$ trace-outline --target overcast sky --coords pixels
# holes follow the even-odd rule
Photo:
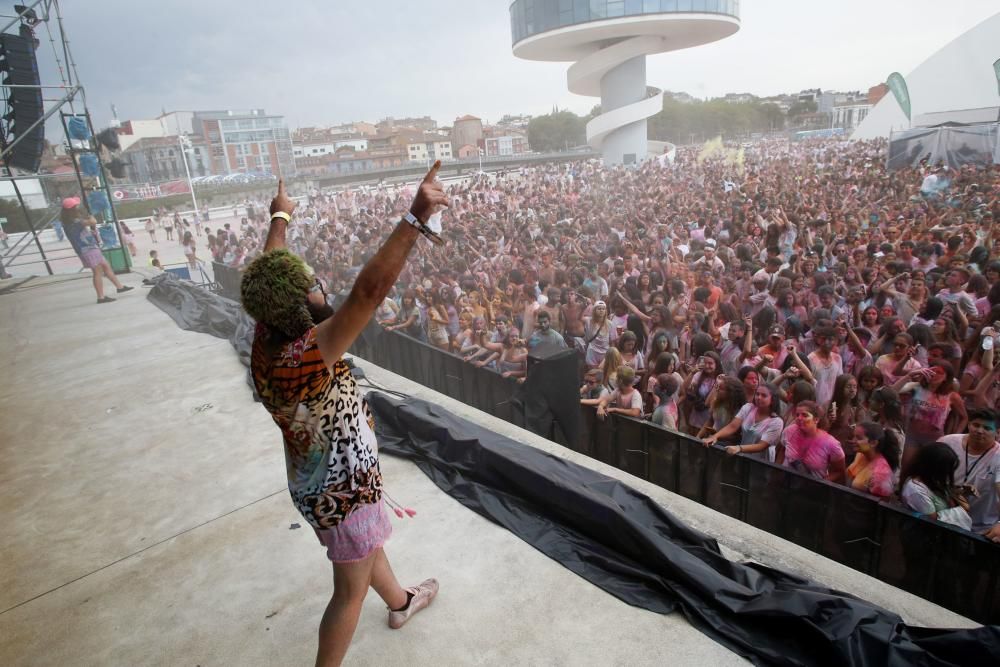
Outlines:
[[[512,56],[508,0],[356,0],[352,2],[337,0],[61,0],[65,25],[96,125],[106,125],[114,102],[122,119],[155,117],[163,110],[230,109],[261,108],[285,115],[289,126],[327,125],[354,120],[429,115],[445,125],[467,112],[493,122],[505,113],[546,113],[555,105],[585,114],[598,100],[567,93],[565,73],[567,64],[524,61]],[[707,98],[731,92],[750,92],[761,96],[809,88],[865,90],[896,70],[907,73],[937,49],[999,10],[997,0],[963,0],[951,3],[929,0],[742,0],[742,30],[718,43],[648,58],[648,84]],[[44,28],[40,26],[40,66],[48,82],[59,81]]]

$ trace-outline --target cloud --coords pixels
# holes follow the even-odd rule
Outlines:
[[[492,120],[505,113],[546,113],[554,104],[584,114],[599,100],[570,94],[566,89],[566,64],[522,61],[512,56],[508,0],[452,0],[345,2],[302,0],[268,3],[251,0],[175,0],[139,3],[129,0],[62,3],[66,27],[96,125],[107,123],[113,102],[123,118],[150,118],[164,110],[261,108],[285,115],[291,126],[319,125],[389,116],[430,115],[445,125],[467,112]],[[702,97],[742,91],[765,95],[807,88],[865,89],[895,70],[908,71],[953,38],[995,12],[991,3],[942,4],[928,0],[838,0],[835,9],[827,3],[757,0],[743,3],[742,29],[735,36],[711,45],[650,57],[647,68],[649,84]],[[40,65],[49,82],[58,79],[43,27]]]

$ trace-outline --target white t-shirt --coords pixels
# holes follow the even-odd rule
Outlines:
[[[751,403],[746,403],[735,416],[742,421],[740,445],[750,445],[765,441],[768,445],[767,449],[752,456],[774,462],[776,445],[780,440],[784,425],[781,417],[766,417],[752,424],[750,422],[757,418],[757,407]]]
[[[643,404],[641,395],[638,390],[633,389],[629,396],[623,399],[619,390],[612,391],[610,398],[609,405],[615,407],[626,409],[638,409],[641,411]]]
[[[836,381],[839,376],[844,374],[842,359],[838,353],[832,351],[829,362],[824,362],[818,352],[812,352],[807,356],[816,384],[816,401],[824,410],[828,407],[832,399]]]
[[[960,291],[954,293],[947,289],[938,292],[937,297],[947,304],[951,304],[962,310],[968,317],[976,317],[978,314],[973,298],[965,291]]]
[[[946,501],[932,492],[929,488],[916,478],[910,478],[905,483],[900,494],[904,505],[908,508],[924,515],[936,513],[939,521],[951,524],[966,530],[971,530],[972,521],[969,515],[962,507],[958,506],[949,508]]]
[[[972,531],[982,532],[991,528],[1000,521],[1000,502],[997,487],[1000,482],[1000,443],[994,443],[993,447],[980,456],[967,455],[964,445],[966,434],[954,434],[941,437],[938,442],[946,444],[956,453],[959,463],[954,476],[956,485],[970,484],[979,492],[977,497],[969,498],[970,506],[969,510],[973,523]]]

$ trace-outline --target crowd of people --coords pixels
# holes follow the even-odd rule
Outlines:
[[[448,187],[450,206],[442,213],[444,246],[420,243],[393,291],[375,313],[381,324],[511,378],[525,378],[528,358],[576,348],[581,358],[581,403],[594,406],[600,418],[612,412],[646,419],[726,448],[727,453],[761,458],[880,497],[895,498],[914,511],[1000,540],[1000,445],[996,444],[1000,370],[994,352],[1000,336],[1000,235],[994,228],[1000,212],[1000,167],[951,168],[931,164],[887,173],[884,142],[766,141],[740,152],[708,157],[696,148],[680,149],[673,164],[650,160],[637,169],[607,169],[594,162],[553,165],[461,180]],[[413,197],[407,188],[374,187],[330,193],[311,191],[289,230],[289,246],[310,264],[331,294],[346,290]],[[219,230],[207,240],[214,257],[235,267],[257,256],[266,233],[263,206],[247,203],[239,230]]]

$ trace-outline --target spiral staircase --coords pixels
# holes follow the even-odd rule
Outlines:
[[[525,59],[548,61],[574,61],[567,71],[568,90],[576,94],[601,98],[601,114],[587,123],[587,143],[602,154],[607,165],[638,163],[652,156],[667,154],[671,160],[675,147],[665,142],[649,142],[646,136],[646,120],[662,110],[662,90],[647,87],[645,65],[647,56],[714,42],[735,33],[740,28],[738,0],[712,0],[617,2],[610,0],[582,3],[553,0],[516,0],[510,7],[514,55]]]

